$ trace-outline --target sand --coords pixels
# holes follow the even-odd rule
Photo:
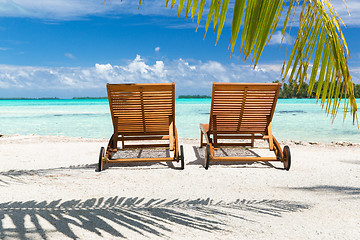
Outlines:
[[[100,147],[107,144],[107,139],[90,139],[48,136],[21,136],[14,135],[0,137],[0,239],[7,239],[198,239],[360,239],[360,146],[346,143],[322,144],[290,141],[281,143],[291,146],[292,164],[290,171],[284,171],[280,162],[266,164],[261,162],[233,164],[214,164],[206,171],[202,166],[204,150],[197,148],[198,140],[181,139],[185,152],[185,170],[178,170],[180,163],[168,164],[164,163],[111,166],[102,172],[95,172]],[[267,150],[259,150],[259,155],[267,155]]]

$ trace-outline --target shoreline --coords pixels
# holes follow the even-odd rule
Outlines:
[[[4,113],[1,119],[0,126],[2,130],[1,134],[41,134],[96,138],[110,137],[113,131],[108,104],[100,100],[96,100],[87,102],[68,100],[71,102],[65,103],[56,103],[52,101],[39,103],[6,103],[2,104],[0,111]],[[310,99],[279,99],[272,124],[274,136],[279,140],[293,140],[307,142],[314,142],[329,143],[339,141],[351,142],[360,144],[359,129],[353,125],[351,117],[348,115],[344,122],[340,116],[332,123],[330,118],[326,116],[324,110],[318,105]],[[207,123],[209,120],[210,102],[203,100],[187,100],[176,102],[176,124],[178,131],[180,137],[200,138],[199,123]]]
[[[31,134],[27,135],[13,134],[0,134],[0,142],[7,140],[14,141],[24,142],[39,139],[45,139],[56,142],[56,141],[63,142],[69,142],[67,141],[76,142],[108,142],[109,139],[105,138],[91,138],[77,137],[58,135],[41,135]],[[281,146],[286,145],[312,146],[330,146],[328,147],[335,146],[350,146],[359,147],[360,143],[354,143],[345,141],[323,142],[312,141],[292,140],[287,140],[279,141]],[[201,140],[198,138],[187,138],[179,137],[179,143],[197,144]],[[261,143],[266,141],[261,140],[257,140],[256,143]]]

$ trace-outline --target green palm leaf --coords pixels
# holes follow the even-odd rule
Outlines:
[[[227,9],[233,9],[232,28],[229,46],[231,55],[234,50],[238,35],[241,35],[240,51],[245,61],[252,55],[252,63],[256,66],[265,47],[269,42],[273,34],[278,27],[280,22],[283,26],[281,32],[283,36],[296,22],[298,29],[297,37],[288,58],[284,63],[281,74],[284,80],[290,82],[295,81],[300,88],[302,82],[309,81],[310,91],[315,87],[315,82],[318,81],[316,96],[317,100],[321,99],[321,106],[325,108],[327,113],[331,113],[332,119],[336,117],[342,98],[346,99],[344,106],[345,114],[350,106],[354,124],[357,119],[357,106],[354,94],[353,84],[347,60],[349,53],[346,41],[341,29],[342,21],[331,4],[329,0],[236,0],[230,3],[226,0],[209,0],[211,4],[206,18],[205,31],[205,36],[211,21],[214,21],[214,32],[217,26],[217,32],[216,43],[219,39],[224,25]],[[206,0],[201,0],[197,9],[199,0],[187,0],[186,18],[192,5],[191,14],[192,19],[198,11],[197,29],[202,18]],[[179,0],[178,16],[182,12],[185,1]],[[300,12],[299,19],[294,20],[298,8]],[[172,8],[177,0],[171,0]],[[244,25],[240,34],[240,28],[242,21]],[[311,71],[309,69],[311,62],[313,63]],[[169,0],[165,0],[167,5]],[[284,16],[283,21],[280,16]],[[139,1],[140,6],[142,1]]]

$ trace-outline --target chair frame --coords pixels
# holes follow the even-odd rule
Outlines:
[[[178,136],[175,121],[175,83],[145,84],[111,84],[107,83],[107,89],[108,97],[114,132],[109,140],[106,150],[102,147],[100,150],[98,171],[102,171],[105,165],[111,163],[148,162],[164,162],[181,161],[181,165],[180,169],[184,169],[184,161],[183,146],[179,146]],[[150,149],[153,148],[169,149],[174,152],[174,157],[136,158],[113,158],[114,154],[119,150],[143,149]],[[164,131],[164,126],[157,127],[156,124],[160,124],[157,116],[163,119],[168,117],[168,125]],[[135,112],[126,112],[125,104],[129,107],[135,106],[142,111]],[[130,141],[146,141],[145,143],[139,144],[125,144]],[[171,110],[167,107],[160,106],[166,101],[166,104],[172,103]],[[164,139],[169,143],[151,143],[151,141],[159,141]],[[161,130],[154,130],[156,131],[146,129],[154,126]],[[117,94],[124,94],[121,98],[112,96]],[[122,143],[120,149],[118,147],[118,142]],[[164,93],[168,94],[163,99],[162,96]],[[139,131],[139,126],[141,126],[142,131]],[[167,111],[163,115],[162,110]],[[147,107],[152,108],[147,111]],[[171,97],[169,94],[171,91]]]
[[[280,83],[215,83],[214,81],[213,85],[211,105],[211,110],[209,124],[200,124],[200,147],[206,146],[204,168],[208,169],[210,162],[217,161],[281,161],[284,165],[285,171],[290,169],[291,158],[289,146],[285,146],[283,150],[281,149],[280,145],[272,133],[271,122],[275,109],[281,85]],[[246,94],[249,88],[254,91],[268,90],[273,89],[275,92],[270,113],[270,114],[266,116],[267,122],[265,131],[261,131],[253,130],[250,128],[245,131],[240,131],[240,124],[241,126],[246,103]],[[215,115],[214,110],[216,88],[222,88],[222,90],[227,90],[232,91],[237,88],[243,89],[241,104],[241,108],[239,116],[240,119],[236,119],[236,121],[240,121],[236,131],[231,132],[218,129],[217,118],[228,113],[229,109],[226,109],[226,103],[225,103],[223,112],[219,111]],[[254,143],[256,139],[261,139],[267,141],[269,145],[269,150],[275,152],[275,157],[215,157],[215,151],[224,146],[234,146],[254,148]],[[249,143],[239,142],[223,143],[218,141],[219,139],[236,140],[250,140]],[[258,107],[260,113],[262,111],[262,107],[260,103]],[[205,137],[205,143],[203,140]]]

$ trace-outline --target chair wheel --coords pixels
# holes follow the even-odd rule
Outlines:
[[[181,168],[179,169],[183,170],[185,165],[184,160],[184,156],[183,145],[180,145],[180,153],[179,157],[181,162]]]
[[[284,166],[284,169],[288,171],[289,171],[291,164],[291,157],[290,148],[288,146],[284,146],[283,152],[284,156],[283,162]]]
[[[97,171],[100,172],[103,170],[103,166],[104,162],[103,161],[105,153],[105,151],[104,147],[101,147],[99,157],[98,167]]]
[[[206,145],[205,155],[205,159],[204,168],[207,170],[209,166],[211,153],[210,150],[210,145],[208,145],[210,144]]]

